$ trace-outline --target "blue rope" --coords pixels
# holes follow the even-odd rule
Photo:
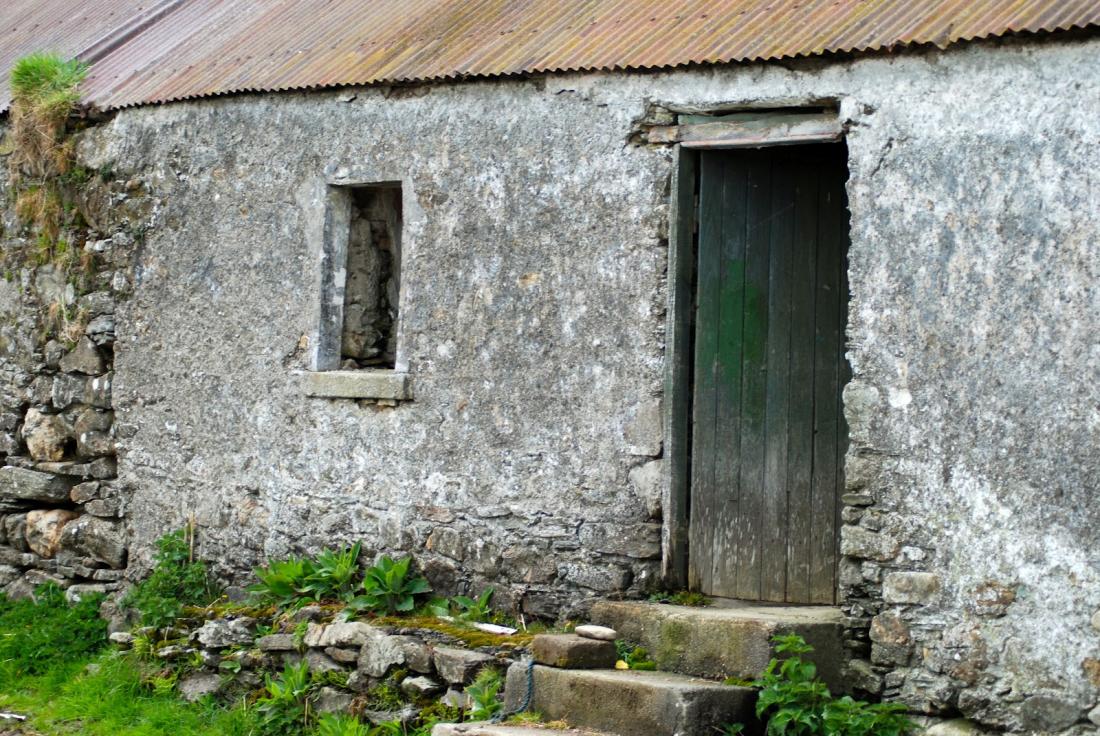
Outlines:
[[[533,658],[529,659],[525,670],[526,678],[526,690],[524,699],[515,710],[507,712],[503,709],[490,719],[490,723],[499,723],[503,721],[508,717],[515,714],[527,711],[532,703],[534,690],[534,675],[533,673],[535,662]]]

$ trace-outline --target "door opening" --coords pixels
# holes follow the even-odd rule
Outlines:
[[[750,149],[699,151],[697,161],[695,292],[689,426],[690,445],[687,548],[689,586],[710,595],[775,602],[833,604],[836,599],[840,500],[847,435],[840,392],[851,375],[843,352],[848,300],[847,270],[848,217],[846,193],[847,157],[843,142]]]

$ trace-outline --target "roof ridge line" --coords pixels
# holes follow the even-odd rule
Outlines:
[[[139,13],[121,26],[113,30],[76,54],[76,58],[90,65],[102,59],[154,25],[186,3],[188,0],[164,0],[158,5],[143,13]]]

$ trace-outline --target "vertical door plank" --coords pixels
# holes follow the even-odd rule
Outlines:
[[[761,588],[763,481],[766,438],[766,387],[770,230],[770,154],[756,150],[745,155],[748,182],[745,245],[745,285],[743,319],[740,501],[737,522],[737,597],[759,600]]]
[[[735,154],[723,153],[726,163],[726,188],[723,203],[723,237],[721,261],[721,293],[718,328],[718,371],[716,383],[716,438],[715,478],[719,527],[714,533],[714,580],[716,593],[729,596],[735,595],[737,541],[738,537],[737,516],[742,500],[743,488],[739,481],[741,462],[741,443],[743,326],[742,313],[745,294],[745,255],[744,224],[748,211],[748,172]]]
[[[810,595],[810,545],[812,518],[811,499],[811,477],[813,450],[814,290],[817,260],[818,187],[816,172],[801,164],[795,172],[794,251],[792,266],[792,291],[790,352],[787,475],[788,491],[787,602],[808,602]]]
[[[771,149],[772,159],[771,197],[768,212],[771,219],[766,372],[766,410],[765,423],[766,441],[764,467],[763,502],[761,517],[761,599],[769,601],[785,601],[786,590],[788,514],[787,477],[788,461],[791,342],[792,282],[795,193],[793,162],[782,150]]]
[[[713,538],[716,527],[715,502],[714,461],[717,450],[715,445],[716,381],[718,356],[718,314],[721,295],[720,266],[725,178],[724,160],[716,156],[703,156],[700,163],[700,189],[698,251],[698,292],[694,365],[694,384],[692,441],[689,576],[689,586],[706,591],[713,590]]]
[[[819,200],[819,247],[815,301],[814,420],[814,450],[812,484],[811,567],[810,603],[833,603],[835,598],[836,544],[835,512],[837,501],[837,447],[839,440],[839,408],[837,398],[840,375],[837,357],[842,341],[839,319],[841,286],[839,265],[842,260],[842,190],[831,167],[823,166]]]

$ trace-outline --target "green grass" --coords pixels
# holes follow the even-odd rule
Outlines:
[[[100,597],[90,597],[71,607],[66,603],[63,591],[53,586],[44,586],[37,591],[34,599],[13,601],[0,596],[0,690],[6,690],[27,676],[47,673],[60,664],[83,657],[103,647],[106,642],[106,623],[97,617]]]
[[[46,585],[38,590],[34,599],[13,601],[0,596],[0,710],[27,715],[26,733],[65,736],[72,734],[95,736],[148,736],[179,733],[185,736],[246,735],[255,732],[255,714],[240,707],[229,709],[211,703],[192,705],[180,700],[174,692],[154,692],[155,669],[134,656],[106,649],[106,623],[98,617],[99,598],[91,597],[69,607],[61,590]]]
[[[51,115],[67,115],[69,111],[80,99],[78,88],[87,75],[88,66],[80,61],[66,59],[56,54],[45,52],[35,52],[21,58],[14,63],[10,75],[11,90],[13,98],[24,101],[36,110],[41,110]]]
[[[144,680],[143,667],[131,656],[108,651],[97,656],[77,659],[56,665],[45,674],[24,678],[17,686],[4,688],[0,693],[0,709],[28,715],[31,719],[25,724],[35,731],[50,736],[84,735],[89,736],[161,736],[167,734],[178,736],[245,736],[256,732],[256,715],[239,707],[228,709],[210,703],[188,704],[173,693],[156,694]]]

